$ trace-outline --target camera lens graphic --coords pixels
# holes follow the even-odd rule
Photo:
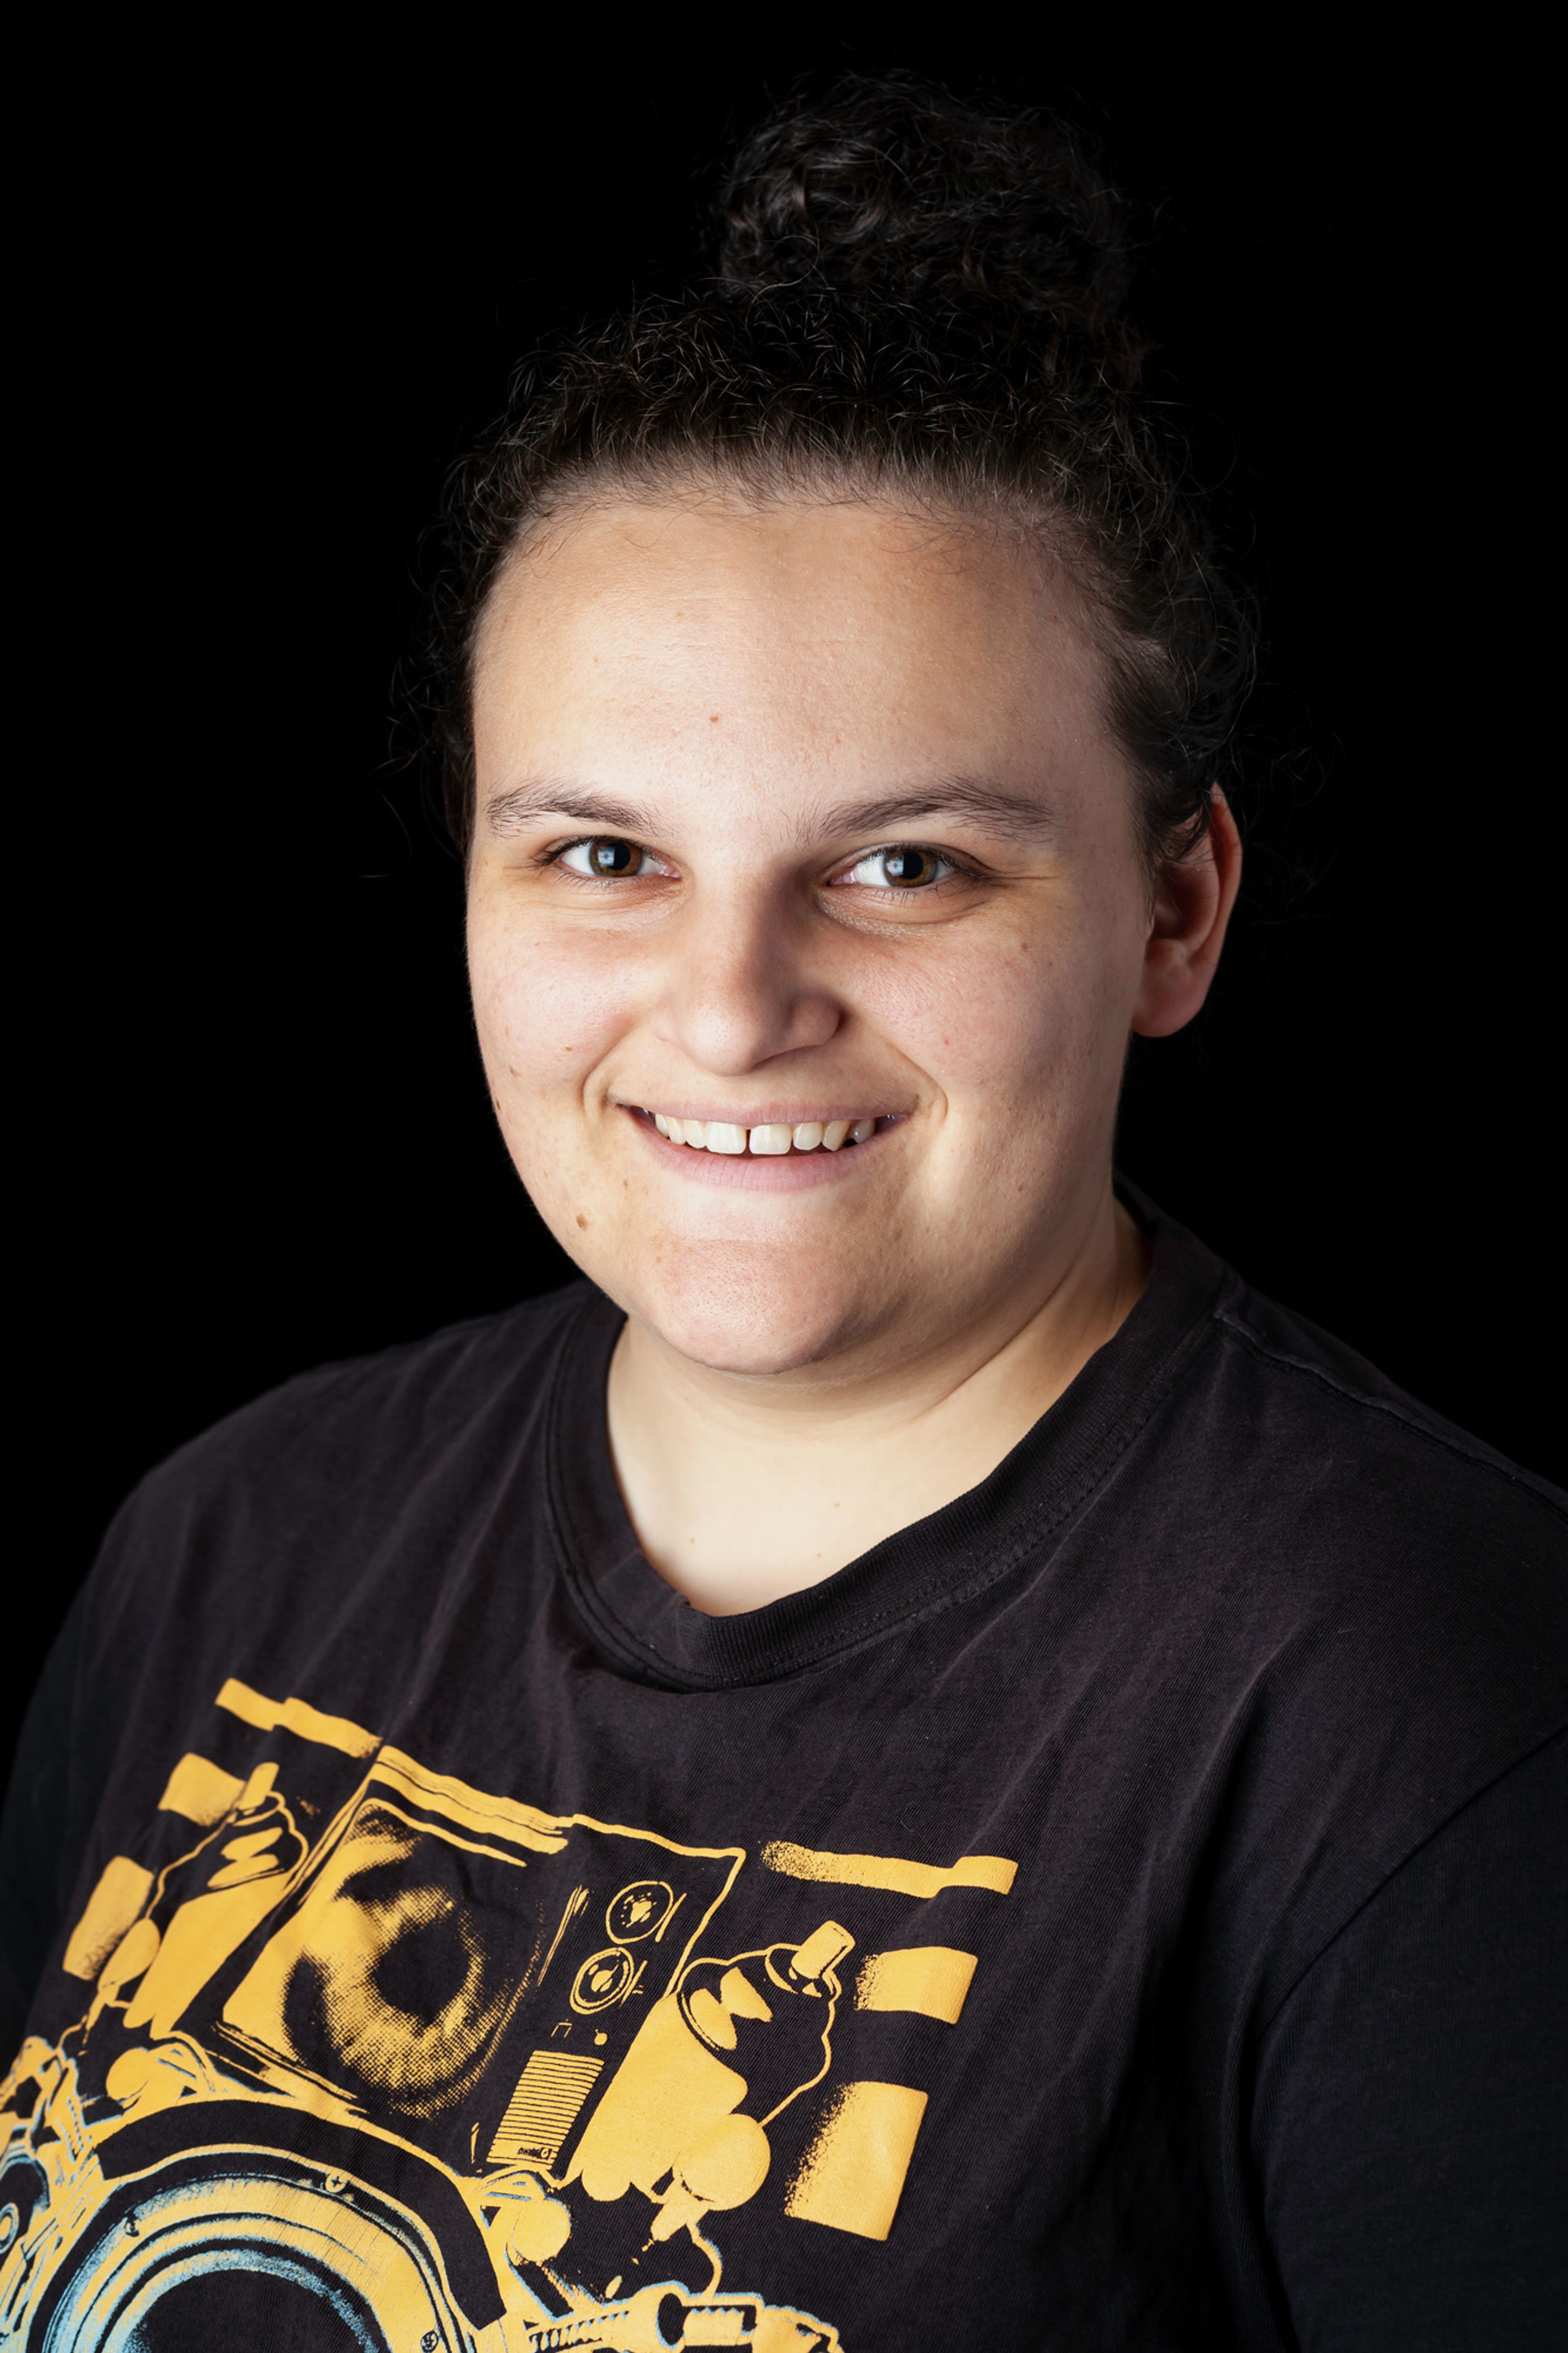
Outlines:
[[[636,1975],[636,1964],[628,1951],[616,1945],[593,1956],[581,1965],[574,1983],[570,1999],[573,2009],[584,2015],[592,2015],[618,2002],[629,1989]]]
[[[191,2345],[303,2343],[322,2353],[456,2352],[468,2337],[451,2298],[442,2251],[416,2214],[363,2184],[277,2151],[255,2150],[179,2159],[143,2174],[110,2197],[79,2241],[39,2316],[44,2326],[30,2341],[51,2353],[133,2346],[138,2353],[182,2353]]]
[[[665,1882],[648,1880],[635,1883],[622,1889],[608,1905],[605,1918],[606,1932],[616,1944],[632,1944],[658,1932],[672,1913],[676,1901],[672,1888]]]

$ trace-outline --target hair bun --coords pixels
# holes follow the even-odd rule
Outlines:
[[[719,197],[723,230],[718,267],[721,284],[761,292],[828,288],[930,309],[989,309],[998,328],[1058,351],[1067,343],[1100,374],[1127,385],[1136,377],[1142,349],[1124,313],[1130,271],[1121,204],[1073,134],[1054,121],[962,100],[935,86],[901,75],[842,79],[822,101],[795,100],[762,123],[743,142]]]

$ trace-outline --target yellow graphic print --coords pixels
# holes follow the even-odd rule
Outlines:
[[[734,2345],[764,2353],[839,2353],[834,2324],[725,2277],[725,2219],[743,2209],[879,2242],[892,2232],[928,2104],[928,2087],[847,2069],[856,2019],[958,2021],[977,1965],[973,1953],[937,1942],[875,1947],[833,1915],[889,1896],[926,1901],[953,1888],[1006,1895],[1016,1867],[1004,1857],[965,1855],[951,1865],[765,1845],[740,1899],[745,1849],[698,1846],[580,1814],[559,1816],[432,1771],[346,1719],[227,1682],[216,1704],[268,1750],[242,1778],[194,1753],[173,1767],[145,1853],[109,1862],[66,1946],[64,1970],[91,1989],[84,2016],[54,2044],[30,2037],[0,2093],[0,2342],[39,2353],[154,2353],[258,2313],[344,2353],[536,2353],[566,2346],[632,2353]],[[725,1936],[724,1906],[738,1921],[788,1923],[784,1936]],[[247,2302],[220,2301],[237,2274]]]

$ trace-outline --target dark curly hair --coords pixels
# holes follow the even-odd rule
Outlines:
[[[749,498],[870,496],[1033,531],[1077,584],[1104,664],[1108,716],[1137,778],[1142,839],[1152,865],[1188,851],[1203,836],[1253,663],[1249,610],[1216,565],[1209,533],[1151,405],[1138,396],[1143,349],[1127,316],[1129,259],[1123,208],[1075,134],[1058,121],[963,100],[910,76],[842,80],[821,103],[792,102],[742,144],[719,196],[717,271],[684,299],[648,303],[519,370],[506,411],[451,477],[445,509],[447,562],[437,589],[437,712],[448,825],[465,849],[473,827],[471,660],[487,599],[501,568],[531,532],[574,502],[605,491],[658,496],[694,481],[717,481]]]

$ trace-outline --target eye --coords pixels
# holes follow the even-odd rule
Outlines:
[[[944,881],[960,871],[954,862],[932,849],[921,845],[902,843],[882,847],[867,854],[837,879],[844,883],[904,892],[927,888]]]
[[[599,881],[614,881],[649,872],[667,873],[670,871],[637,843],[616,837],[596,837],[571,843],[557,854],[555,862],[577,875]]]

